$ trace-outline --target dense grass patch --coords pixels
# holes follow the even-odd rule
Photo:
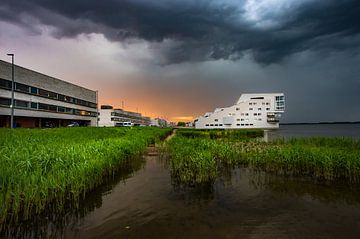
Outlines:
[[[197,183],[215,179],[220,168],[225,165],[237,165],[239,164],[274,172],[284,174],[315,177],[319,179],[332,180],[338,179],[356,183],[360,182],[360,142],[351,139],[343,138],[323,138],[293,139],[288,141],[280,140],[274,142],[268,143],[249,137],[222,137],[212,138],[204,136],[204,132],[201,131],[190,134],[188,130],[184,133],[180,130],[174,138],[168,143],[173,173],[179,177],[182,181],[192,183]],[[239,135],[248,135],[240,130],[239,130]]]
[[[163,138],[169,133],[169,129],[150,128],[142,127],[140,128],[71,128],[49,129],[18,129],[14,130],[0,129],[0,222],[6,220],[16,220],[20,217],[25,219],[34,213],[40,213],[50,203],[55,203],[60,210],[67,199],[77,201],[80,197],[84,197],[85,193],[100,184],[106,176],[114,174],[123,161],[141,153],[147,145]]]

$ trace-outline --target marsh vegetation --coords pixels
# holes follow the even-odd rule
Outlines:
[[[185,183],[201,183],[215,179],[222,167],[239,165],[251,167],[286,175],[305,176],[313,177],[320,180],[341,180],[357,184],[360,180],[360,141],[355,140],[348,138],[317,138],[282,140],[278,140],[267,143],[256,137],[262,136],[262,131],[251,130],[223,131],[216,131],[212,130],[208,131],[185,130],[184,132],[178,130],[177,135],[168,144],[168,149],[170,154],[172,173]]]
[[[75,203],[87,193],[103,182],[107,177],[115,174],[123,162],[142,153],[146,146],[162,139],[170,133],[170,129],[148,128],[70,128],[48,129],[18,129],[14,130],[0,129],[0,222],[15,221],[28,218],[33,214],[40,214],[50,203],[55,210],[61,211],[66,201],[70,200]]]

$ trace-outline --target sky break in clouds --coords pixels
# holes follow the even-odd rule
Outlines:
[[[0,4],[0,58],[7,60],[6,52],[15,52],[17,63],[59,78],[94,89],[99,89],[101,102],[120,106],[123,100],[127,109],[138,110],[151,116],[163,116],[176,121],[183,117],[195,117],[214,108],[233,104],[242,92],[282,92],[286,94],[287,106],[284,122],[343,121],[358,121],[360,117],[360,79],[359,75],[360,51],[360,23],[359,18],[360,2],[355,0],[247,0],[189,1],[159,0],[155,1],[141,0],[115,0],[105,1],[89,0],[71,1],[23,0],[13,1],[3,0]]]

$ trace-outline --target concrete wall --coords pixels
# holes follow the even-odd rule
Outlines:
[[[80,99],[96,103],[96,92],[92,90],[64,81],[58,79],[35,71],[18,66],[15,66],[14,74],[15,78],[15,81],[21,83],[40,88],[62,94],[69,96],[75,97]],[[12,72],[10,63],[0,60],[0,78],[8,80],[12,80],[11,76]]]

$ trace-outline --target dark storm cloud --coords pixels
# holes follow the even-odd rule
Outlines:
[[[334,51],[358,48],[357,36],[360,32],[360,23],[358,16],[360,9],[360,0],[351,0],[305,1],[293,8],[275,14],[270,10],[263,14],[265,19],[277,23],[272,25],[256,26],[256,21],[248,21],[245,16],[246,12],[244,8],[245,1],[194,1],[184,0],[180,1],[160,0],[155,1],[137,0],[115,0],[101,1],[95,0],[61,1],[39,0],[3,0],[0,4],[0,19],[19,24],[35,32],[38,24],[50,25],[55,28],[53,35],[57,37],[74,37],[82,33],[102,33],[109,39],[113,41],[124,41],[135,38],[142,39],[151,42],[160,43],[166,40],[173,40],[172,44],[165,48],[158,44],[157,53],[163,55],[165,63],[174,63],[186,61],[199,61],[211,59],[237,59],[242,56],[244,52],[251,53],[256,61],[263,63],[269,63],[276,62],[294,53],[306,50],[321,50]]]

